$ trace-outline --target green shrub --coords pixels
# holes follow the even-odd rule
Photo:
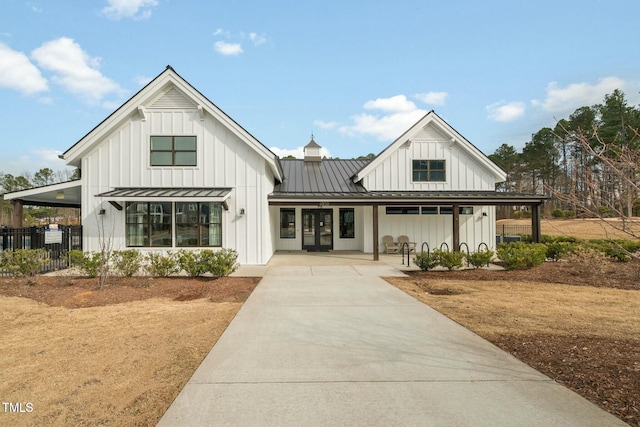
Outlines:
[[[454,268],[458,268],[462,267],[464,258],[464,253],[457,251],[446,251],[439,249],[433,250],[433,254],[438,260],[438,264],[450,270]]]
[[[497,251],[498,258],[505,262],[505,267],[508,269],[524,269],[533,267],[541,264],[545,261],[546,255],[546,246],[542,244],[517,242],[513,242],[499,245]]]
[[[144,268],[150,275],[158,277],[167,277],[180,271],[180,267],[174,254],[169,251],[166,256],[161,253],[152,252],[146,253],[145,260],[146,262]]]
[[[10,272],[11,274],[21,276],[33,276],[39,273],[41,267],[49,262],[49,258],[47,256],[47,252],[43,249],[16,249],[12,251],[9,250],[3,251],[2,256],[3,259],[2,264],[3,268]]]
[[[202,261],[201,251],[191,250],[182,249],[177,252],[177,257],[180,268],[186,272],[189,277],[195,277],[199,276],[203,274],[207,271],[207,267],[206,263]]]
[[[558,261],[561,257],[574,251],[577,244],[564,241],[556,240],[557,241],[552,241],[543,244],[546,246],[546,258],[554,261]]]
[[[422,271],[426,271],[431,269],[438,265],[439,261],[437,257],[433,253],[427,252],[416,253],[416,254],[413,260],[414,264],[416,264]]]
[[[481,251],[474,252],[466,255],[466,258],[470,265],[477,269],[478,268],[488,265],[493,258],[494,252],[490,250],[483,250]]]
[[[601,239],[593,239],[588,241],[587,246],[604,253],[608,257],[621,262],[626,262],[630,261],[631,257],[630,255],[640,250],[640,241],[636,240],[625,240],[617,239],[613,240]]]
[[[91,278],[98,277],[103,270],[103,265],[109,261],[104,258],[100,252],[88,252],[83,254],[83,260],[79,266],[86,275]]]
[[[71,267],[75,267],[82,268],[85,258],[85,254],[80,250],[71,250],[69,253],[69,259],[70,265]]]
[[[205,249],[200,252],[201,261],[205,266],[205,271],[212,274],[216,278],[227,276],[236,271],[239,267],[237,260],[238,254],[234,249],[223,248],[216,251]]]
[[[114,251],[112,255],[113,257],[113,264],[116,270],[117,271],[124,276],[129,277],[133,276],[135,274],[140,270],[141,266],[142,257],[139,251],[134,249],[130,249],[128,250],[118,251]]]

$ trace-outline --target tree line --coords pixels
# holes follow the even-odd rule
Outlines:
[[[550,198],[545,211],[556,216],[627,217],[640,216],[640,139],[638,131],[640,127],[640,108],[628,105],[624,92],[617,90],[605,96],[601,104],[579,107],[567,118],[559,119],[554,128],[545,127],[536,132],[520,151],[507,144],[501,145],[489,158],[501,167],[507,174],[506,181],[497,185],[497,191],[544,194]]]

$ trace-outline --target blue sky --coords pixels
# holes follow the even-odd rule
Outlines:
[[[348,158],[373,152],[377,154],[431,108],[487,155],[505,142],[520,148],[543,126],[550,126],[579,107],[601,102],[604,95],[619,87],[632,105],[640,102],[640,60],[637,31],[640,3],[636,0],[439,1],[415,0],[290,1],[102,0],[84,1],[52,0],[3,0],[0,9],[0,172],[20,174],[49,167],[58,172],[66,167],[57,157],[169,65],[264,144],[280,155],[299,154],[312,135],[333,157]]]

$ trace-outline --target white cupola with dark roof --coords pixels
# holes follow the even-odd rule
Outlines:
[[[312,133],[310,142],[303,148],[304,156],[304,162],[319,162],[323,159],[321,159],[320,151],[322,147],[315,142]]]

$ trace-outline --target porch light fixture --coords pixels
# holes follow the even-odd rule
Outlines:
[[[56,199],[60,200],[65,198],[64,192],[62,191],[57,191],[56,194]]]
[[[98,211],[98,215],[103,215],[107,212],[106,211],[105,209],[101,209]]]
[[[245,215],[245,209],[243,208],[241,208],[239,212],[240,215]]]

